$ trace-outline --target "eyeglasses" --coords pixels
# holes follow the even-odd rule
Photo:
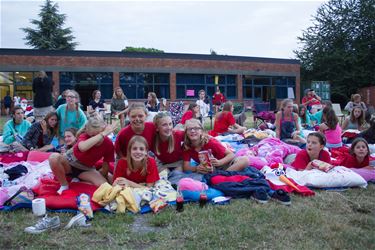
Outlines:
[[[187,128],[185,129],[189,132],[202,130],[202,128],[200,127],[193,127],[191,128]]]
[[[76,98],[76,96],[68,95],[67,94],[66,98]]]

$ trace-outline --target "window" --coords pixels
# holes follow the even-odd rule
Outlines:
[[[237,94],[236,77],[235,75],[222,75],[206,74],[208,75],[200,74],[176,74],[177,96],[178,99],[198,99],[198,93],[201,89],[205,90],[208,96],[213,96],[216,87],[215,82],[215,78],[217,78],[218,85],[223,93],[227,99],[235,99]],[[187,96],[187,90],[194,90],[194,96]]]
[[[120,85],[123,89],[126,96],[130,99],[146,99],[149,92],[155,92],[158,98],[170,98],[170,93],[169,82],[170,82],[168,73],[120,73]]]

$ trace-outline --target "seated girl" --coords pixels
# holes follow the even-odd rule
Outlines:
[[[299,105],[299,108],[298,113],[301,123],[302,128],[308,129],[312,127],[312,124],[310,120],[310,116],[305,106],[303,105]]]
[[[199,119],[200,117],[200,111],[199,106],[195,103],[190,103],[187,110],[186,111],[181,118],[181,119],[180,123],[175,126],[175,129],[182,130],[184,130],[184,126],[186,121],[194,118],[195,119]]]
[[[64,135],[64,143],[62,146],[61,144],[60,151],[63,155],[64,154],[70,149],[72,148],[77,141],[77,129],[73,128],[69,128],[65,130]]]
[[[23,151],[27,151],[27,149],[20,143],[26,134],[28,130],[31,126],[30,122],[24,119],[25,117],[24,112],[21,106],[15,106],[11,114],[12,118],[12,119],[6,122],[3,128],[3,143],[12,146],[12,150],[16,152]]]
[[[154,186],[155,182],[160,179],[156,163],[154,159],[148,155],[148,145],[146,140],[144,137],[136,135],[132,137],[128,144],[127,153],[128,158],[121,158],[118,162],[114,174],[113,178],[114,180],[113,185],[127,186],[135,188],[144,187],[141,183],[145,183],[149,187]]]
[[[295,160],[291,164],[295,169],[300,171],[303,170],[309,170],[314,168],[312,164],[312,160],[319,160],[327,163],[331,162],[329,153],[323,149],[326,143],[326,139],[322,133],[316,132],[312,132],[307,137],[307,141],[306,148],[297,153]]]
[[[61,186],[57,193],[61,194],[63,191],[68,189],[68,182],[66,178],[66,174],[70,174],[74,178],[78,178],[84,181],[91,183],[96,186],[99,186],[107,181],[106,179],[108,175],[109,167],[109,162],[114,162],[114,148],[112,142],[108,137],[116,128],[117,124],[106,125],[106,124],[102,118],[98,116],[91,116],[88,120],[84,128],[78,132],[78,142],[64,155],[58,153],[54,153],[49,157],[49,161],[51,169],[56,178],[60,182]],[[94,167],[95,163],[102,159],[103,159],[103,164],[99,172]]]
[[[276,136],[281,140],[292,140],[297,142],[304,143],[306,142],[305,139],[300,136],[300,133],[301,129],[298,122],[298,115],[294,113],[293,112],[293,101],[290,99],[285,99],[281,104],[281,110],[277,112],[276,117],[275,126],[276,124]]]
[[[39,122],[35,122],[29,129],[22,141],[22,145],[29,150],[34,150],[43,152],[52,151],[54,150],[54,146],[51,144],[54,137],[58,135],[58,118],[56,112],[49,112],[44,119]]]
[[[184,132],[179,130],[173,130],[173,125],[172,120],[168,112],[159,112],[154,118],[154,124],[156,128],[156,133],[154,146],[151,149],[159,161],[157,162],[159,171],[160,172],[165,169],[176,169],[182,171],[182,156],[183,150],[182,146],[184,139]]]
[[[342,130],[353,129],[361,131],[365,129],[365,116],[364,112],[361,107],[357,107],[359,106],[353,108],[351,114],[350,112],[350,116],[346,118],[342,125]]]
[[[333,109],[329,107],[325,107],[323,110],[322,120],[323,122],[320,126],[320,132],[322,132],[325,136],[327,141],[326,146],[329,148],[337,148],[342,146],[342,142],[341,135],[342,131],[340,126],[338,122],[338,119]]]
[[[370,126],[370,127],[363,131],[357,136],[365,139],[369,144],[375,144],[375,115],[373,115],[369,122]]]
[[[246,127],[241,126],[237,124],[233,115],[233,111],[234,109],[233,104],[231,101],[227,101],[224,105],[222,111],[217,113],[215,116],[215,121],[213,130],[209,132],[210,135],[215,136],[221,135],[229,133],[233,133],[242,134],[246,129]]]
[[[249,166],[249,162],[247,156],[235,157],[233,152],[226,148],[218,141],[214,138],[210,137],[203,131],[203,127],[199,120],[192,119],[185,122],[185,134],[183,158],[183,171],[191,171],[200,173],[204,174],[213,171],[202,164],[200,164],[196,167],[191,166],[190,161],[192,159],[197,162],[200,162],[199,155],[199,151],[211,151],[211,156],[209,159],[214,171],[214,169],[221,169],[229,171],[239,171]]]
[[[351,113],[352,111],[355,107],[360,107],[365,113],[367,110],[367,108],[364,102],[361,101],[361,95],[359,94],[353,94],[351,97],[351,101],[348,102],[344,109]]]

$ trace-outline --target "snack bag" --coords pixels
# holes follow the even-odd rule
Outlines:
[[[77,206],[79,211],[85,215],[88,220],[94,219],[93,218],[93,211],[91,207],[90,200],[90,196],[87,194],[83,193],[78,196],[77,197]]]
[[[152,212],[157,213],[161,211],[161,209],[162,209],[169,205],[168,204],[163,198],[157,198],[159,199],[152,200],[150,203],[150,208],[154,211]]]
[[[211,155],[212,155],[210,151],[201,151],[197,153],[199,154],[198,155],[201,165],[205,167],[209,172],[213,172],[213,167],[210,161],[210,159]]]
[[[333,168],[334,166],[330,164],[320,160],[315,159],[315,160],[312,161],[312,165],[313,167],[322,171],[327,172]]]

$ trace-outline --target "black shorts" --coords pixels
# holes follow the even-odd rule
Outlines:
[[[71,167],[71,173],[69,175],[73,178],[78,178],[80,174],[87,171],[88,170],[83,170],[76,168],[72,166]]]

